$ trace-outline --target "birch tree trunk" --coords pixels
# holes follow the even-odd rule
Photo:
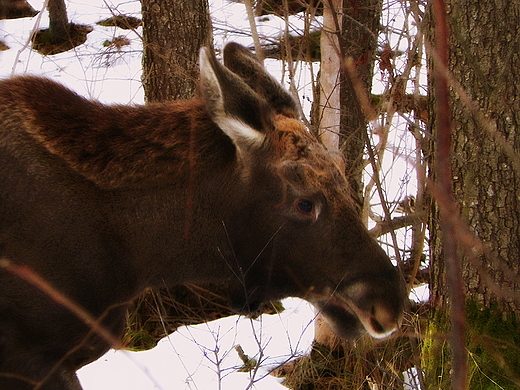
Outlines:
[[[341,11],[343,7],[343,0],[332,0],[329,2],[325,2],[323,12],[323,26],[321,38],[320,97],[319,136],[325,146],[330,150],[339,150],[340,141],[341,99],[341,85],[340,81],[343,58],[341,52],[340,40],[341,32]]]

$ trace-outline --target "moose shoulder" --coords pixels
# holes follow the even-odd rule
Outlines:
[[[254,309],[264,301],[293,296],[304,298],[321,310],[339,336],[355,337],[366,331],[375,337],[385,337],[396,329],[401,318],[406,292],[400,275],[364,227],[353,206],[345,176],[326,149],[300,123],[295,102],[245,47],[230,43],[224,49],[224,65],[219,63],[212,52],[202,48],[200,58],[200,99],[142,106],[108,106],[85,99],[48,79],[21,77],[0,81],[0,258],[13,264],[26,266],[92,315],[109,331],[118,336],[124,327],[126,304],[146,287],[227,280],[233,287],[230,305],[239,313]],[[102,355],[110,347],[73,314],[37,288],[6,269],[0,268],[0,389],[81,390],[74,371]]]

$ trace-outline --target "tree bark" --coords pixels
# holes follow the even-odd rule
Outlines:
[[[324,4],[323,19],[323,27],[321,37],[320,97],[319,137],[325,146],[330,150],[339,151],[340,131],[341,116],[340,112],[341,102],[341,85],[340,81],[343,58],[341,52],[340,40],[341,32],[341,11],[343,7],[343,0],[332,0]]]
[[[49,12],[49,29],[52,42],[57,43],[69,40],[70,38],[68,17],[64,0],[49,0],[47,8]]]
[[[197,66],[199,49],[203,46],[212,46],[212,32],[208,0],[142,0],[143,38],[144,42],[143,63],[143,74],[142,78],[146,100],[150,102],[189,98],[193,96],[198,78],[198,70]]]
[[[370,97],[378,39],[383,4],[382,0],[350,0],[344,2],[343,18],[341,22],[342,28],[341,40],[343,59],[350,58],[353,62],[359,81]],[[367,119],[353,83],[347,73],[343,72],[341,78],[341,115],[340,148],[346,161],[347,176],[355,194],[362,200],[363,195],[362,174],[364,166],[363,161],[365,154],[365,134],[367,130]]]
[[[470,389],[492,388],[493,384],[507,388],[520,387],[520,339],[518,328],[520,317],[520,261],[520,154],[520,92],[517,86],[520,73],[520,30],[520,8],[515,4],[500,0],[485,2],[474,0],[447,0],[447,5],[450,36],[449,76],[452,92],[450,100],[452,120],[452,168],[453,192],[460,214],[456,235],[459,251],[463,293],[465,298],[467,335],[465,342],[471,357],[467,375]],[[430,331],[434,338],[426,343],[427,348],[441,349],[433,340],[444,332],[452,332],[448,309],[452,303],[452,297],[447,290],[445,254],[442,249],[437,216],[444,205],[437,199],[437,205],[430,224],[431,238],[431,300],[435,307]],[[449,359],[445,360],[437,358],[426,361],[425,367],[430,388],[446,388],[452,381],[448,374],[453,367]],[[438,125],[434,116],[430,116],[431,131],[436,133]],[[438,53],[431,50],[430,57],[434,60]],[[432,108],[437,103],[432,94]],[[430,31],[435,28],[430,19]],[[430,80],[430,91],[433,86],[434,80]],[[452,356],[452,352],[446,351],[447,356]]]

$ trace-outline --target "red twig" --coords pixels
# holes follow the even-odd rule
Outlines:
[[[452,389],[459,390],[467,390],[467,357],[465,341],[466,337],[466,325],[463,283],[460,260],[457,253],[457,236],[456,225],[458,214],[452,192],[451,149],[451,116],[450,111],[448,81],[444,69],[447,69],[449,56],[448,47],[448,29],[445,4],[444,0],[433,0],[433,10],[435,26],[435,42],[436,60],[433,73],[435,82],[437,137],[436,173],[437,179],[436,197],[439,205],[444,255],[449,293],[451,298],[450,315],[452,322],[452,327],[450,341],[452,352]]]

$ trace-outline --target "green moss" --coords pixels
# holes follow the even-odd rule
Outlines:
[[[468,364],[469,368],[469,390],[518,390],[520,386],[520,324],[517,318],[511,313],[506,313],[494,305],[489,308],[484,308],[475,301],[468,300],[466,304]],[[450,319],[446,312],[437,309],[431,317],[423,344],[422,351],[422,365],[425,373],[425,377],[429,390],[451,388],[451,355],[449,345],[449,339]]]
[[[429,390],[444,389],[450,389],[451,356],[448,338],[450,326],[450,319],[446,312],[441,310],[435,310],[432,314],[426,330],[422,346],[422,357],[421,362],[422,368],[425,374],[425,381]]]
[[[511,313],[504,312],[494,305],[489,308],[484,309],[475,302],[469,301],[466,308],[467,314],[470,379],[470,389],[488,390],[495,389],[520,389],[520,324],[515,316]]]

